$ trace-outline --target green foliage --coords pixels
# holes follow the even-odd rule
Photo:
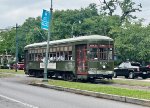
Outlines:
[[[136,3],[132,1],[134,0],[107,0],[109,1],[103,0],[102,7],[102,13],[107,14],[110,16],[112,16],[118,8],[119,9],[121,10],[121,15],[120,22],[121,24],[125,22],[129,22],[130,20],[138,18],[135,16],[133,16],[133,13],[139,11],[141,11],[142,5],[140,4],[136,6]]]
[[[108,0],[110,1],[103,0],[104,7],[103,5],[102,8],[104,11],[104,13],[109,15],[112,16],[117,7],[118,1],[119,0]],[[108,13],[107,11],[108,9]]]
[[[137,24],[132,24],[124,26],[124,28],[122,28],[121,36],[118,36],[115,41],[115,44],[118,51],[118,56],[123,60],[128,59],[136,61],[145,61],[149,62],[150,60],[150,45],[149,41],[150,37],[149,27],[142,27],[141,25]]]
[[[105,0],[103,12],[100,13],[96,4],[90,4],[88,7],[74,10],[57,10],[53,12],[53,16],[51,32],[51,40],[55,40],[67,38],[74,36],[97,34],[102,35],[106,35],[114,39],[115,43],[115,52],[117,55],[119,59],[117,62],[121,62],[123,60],[128,59],[136,61],[145,61],[149,62],[150,60],[150,26],[147,26],[143,27],[140,21],[136,22],[130,20],[128,19],[132,18],[131,14],[137,11],[142,7],[139,4],[139,8],[134,8],[135,4],[132,0],[126,0],[122,1],[116,0],[110,0],[107,2]],[[25,46],[32,43],[42,42],[47,40],[47,31],[43,30],[40,28],[41,24],[41,17],[36,17],[38,18],[29,18],[23,23],[24,24],[19,26],[18,31],[19,53],[20,57],[24,52],[24,46]],[[6,49],[9,54],[11,54],[15,55],[15,51],[16,45],[15,41],[16,36],[16,32],[15,28],[13,28],[9,30],[4,32],[0,32],[0,53],[5,55]],[[122,15],[121,16],[113,14],[115,10],[116,12],[116,6],[119,6],[116,4],[121,4],[119,5],[122,11]],[[108,14],[104,14],[105,12],[109,12]],[[107,4],[108,6],[105,5]],[[80,21],[81,23],[78,22]]]
[[[7,49],[7,53],[8,52],[14,53],[15,43],[15,34],[16,34],[14,29],[6,31],[0,33],[0,36],[2,40],[0,43],[0,52],[6,52]]]
[[[141,11],[140,8],[142,8],[141,4],[137,6],[136,5],[136,9],[135,7],[136,3],[131,0],[122,0],[124,1],[119,1],[119,5],[122,11],[121,19],[121,23],[125,22],[123,21],[127,21],[127,22],[132,19],[136,19],[137,17],[132,15],[133,12]]]

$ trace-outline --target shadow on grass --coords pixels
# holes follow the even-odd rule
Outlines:
[[[93,83],[100,84],[113,84],[114,83],[113,80],[103,79],[99,79],[97,80]]]
[[[63,80],[63,78],[59,78],[53,77],[49,78],[51,77],[48,77],[48,80],[52,79],[53,80],[65,81],[70,82],[78,82],[83,83],[96,84],[114,84],[113,80],[109,79],[97,79],[93,81],[87,80],[75,80],[71,81],[73,80],[70,80],[66,81],[68,80]],[[43,76],[37,77],[33,76],[35,75],[29,76],[29,75],[26,77],[30,77],[33,78],[31,77],[36,78],[43,78]]]

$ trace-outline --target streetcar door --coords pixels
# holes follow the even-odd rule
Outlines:
[[[87,73],[87,45],[77,45],[76,48],[76,71],[78,75],[86,75]]]
[[[27,71],[28,59],[28,50],[25,50],[24,53],[24,70]]]

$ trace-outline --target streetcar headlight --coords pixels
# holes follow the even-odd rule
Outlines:
[[[102,66],[104,70],[106,67],[104,64],[103,66]]]

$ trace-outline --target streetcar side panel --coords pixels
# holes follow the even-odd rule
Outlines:
[[[53,75],[59,75],[62,77],[70,79],[84,79],[86,80],[90,78],[112,78],[114,64],[113,63],[113,49],[114,51],[113,44],[113,40],[107,37],[103,36],[102,35],[102,40],[100,36],[83,37],[85,36],[77,38],[57,41],[51,42],[54,44],[50,44],[50,48],[48,54],[48,74],[52,76]],[[32,44],[25,47],[25,53],[26,57],[25,64],[25,70],[26,74],[37,75],[43,75],[44,69],[44,58],[46,51],[46,44],[44,43],[37,43],[32,45]]]

